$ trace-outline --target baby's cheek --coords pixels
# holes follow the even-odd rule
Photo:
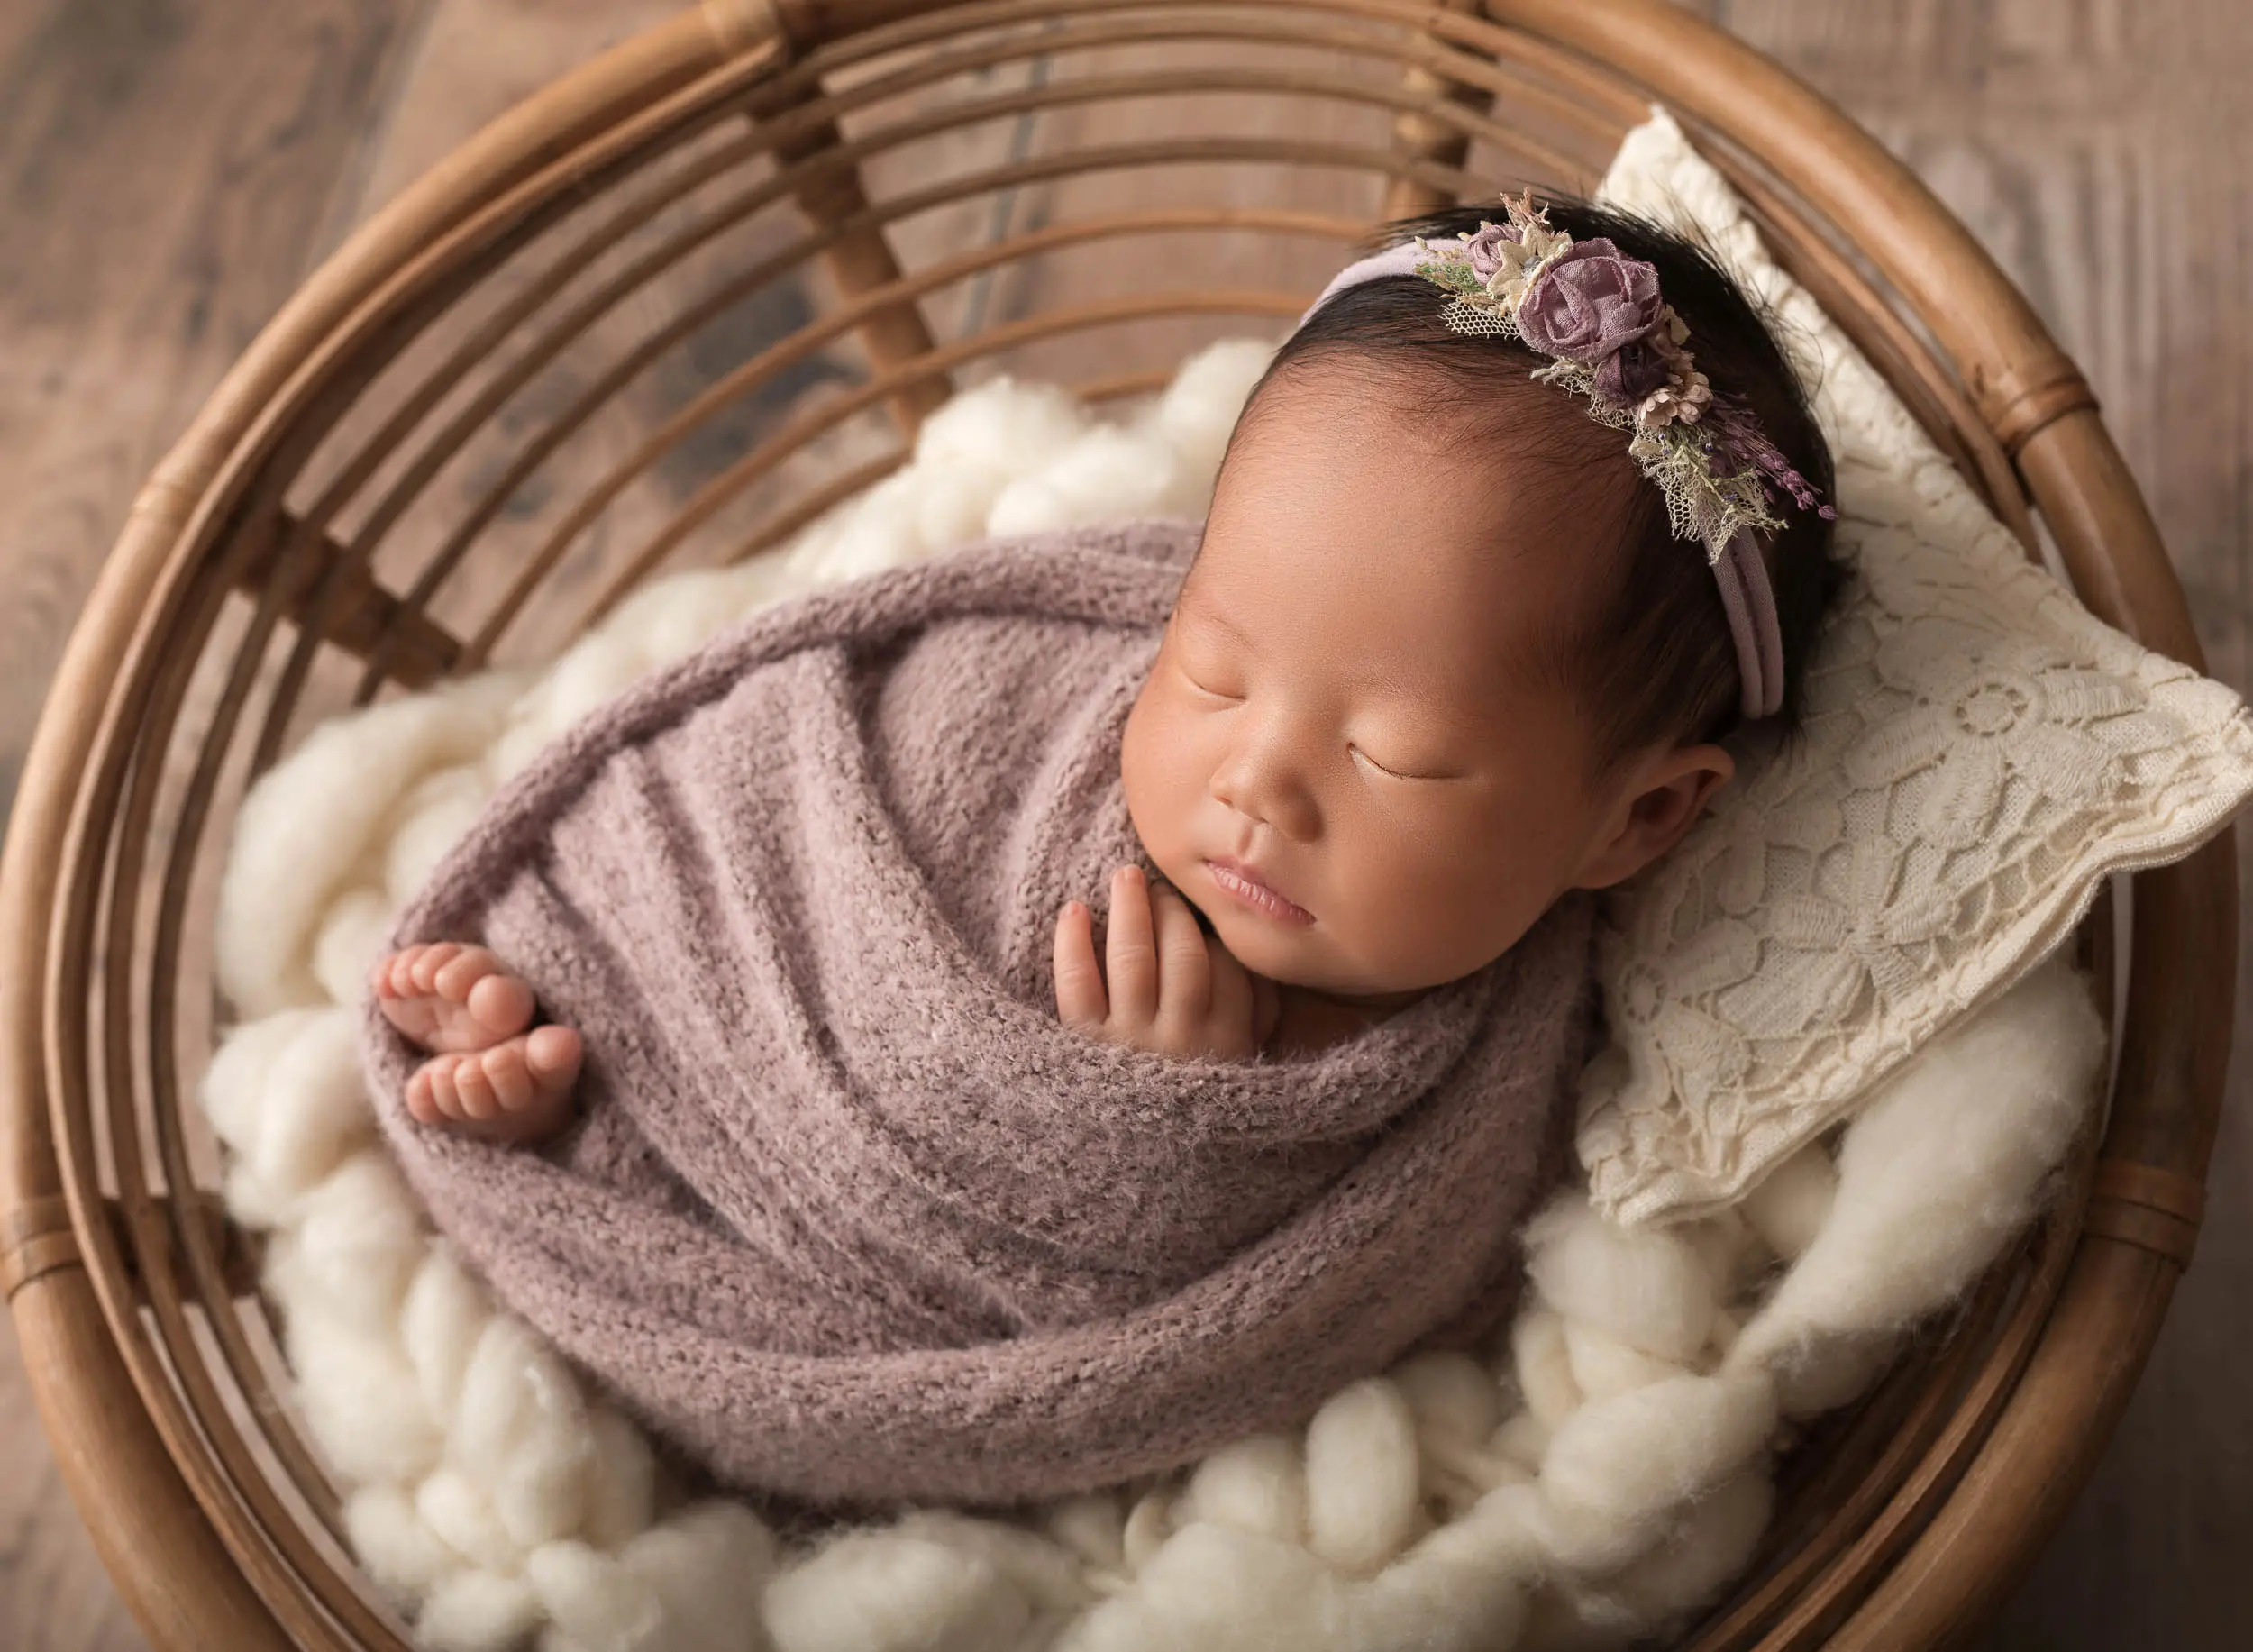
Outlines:
[[[1121,781],[1130,818],[1145,849],[1163,865],[1178,839],[1189,752],[1186,741],[1154,694],[1145,691],[1137,700],[1125,728],[1121,751]]]
[[[1401,951],[1400,968],[1409,973],[1444,972],[1448,979],[1477,970],[1515,944],[1562,891],[1546,846],[1508,829],[1507,823],[1487,819],[1459,834],[1434,835],[1420,841],[1415,869],[1402,869],[1392,926]]]

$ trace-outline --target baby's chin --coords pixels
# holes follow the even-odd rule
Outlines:
[[[1348,921],[1319,912],[1309,926],[1285,925],[1209,899],[1199,905],[1218,938],[1247,970],[1282,986],[1318,992],[1335,999],[1391,1008],[1478,972],[1523,939],[1521,929],[1496,939],[1494,952],[1466,956],[1459,950],[1451,957],[1395,955],[1373,963],[1372,948],[1355,946],[1355,935]],[[1400,936],[1385,929],[1380,918],[1378,935],[1397,946]]]
[[[1202,908],[1220,941],[1247,970],[1278,984],[1345,999],[1373,999],[1426,990],[1437,982],[1397,979],[1340,961],[1334,930],[1326,930],[1319,914],[1312,926],[1288,926],[1255,915],[1218,910],[1209,905]]]

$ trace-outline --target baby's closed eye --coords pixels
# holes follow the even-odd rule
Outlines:
[[[1195,691],[1215,699],[1232,702],[1241,701],[1244,697],[1240,692],[1229,692],[1212,686],[1208,680],[1220,680],[1217,674],[1209,672],[1201,676],[1184,665],[1178,665],[1177,669],[1183,680]]]
[[[1465,778],[1459,772],[1431,772],[1399,767],[1381,762],[1356,744],[1349,744],[1349,751],[1369,766],[1395,780],[1416,781],[1439,781]]]

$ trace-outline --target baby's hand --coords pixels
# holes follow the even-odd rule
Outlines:
[[[1141,869],[1129,866],[1114,872],[1105,972],[1098,972],[1090,908],[1077,900],[1067,904],[1058,920],[1054,947],[1057,1009],[1063,1022],[1107,1041],[1161,1054],[1248,1059],[1262,1048],[1276,1020],[1279,1000],[1273,983],[1251,974],[1218,941],[1206,937],[1186,899],[1171,887],[1151,891]]]

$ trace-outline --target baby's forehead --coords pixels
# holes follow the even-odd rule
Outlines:
[[[1514,653],[1540,652],[1571,631],[1615,569],[1635,477],[1616,433],[1588,419],[1551,387],[1531,383],[1474,413],[1433,397],[1429,384],[1373,373],[1351,363],[1266,387],[1222,466],[1204,543],[1183,594],[1209,582],[1215,602],[1290,613],[1345,603],[1362,614],[1369,647],[1386,643],[1422,654],[1455,653],[1501,668]]]
[[[1336,352],[1291,361],[1289,371],[1258,387],[1229,444],[1217,484],[1217,499],[1265,504],[1297,494],[1357,518],[1381,513],[1404,532],[1442,539],[1471,554],[1537,555],[1563,534],[1580,539],[1623,530],[1629,503],[1642,489],[1620,433],[1588,416],[1581,399],[1534,379],[1510,358],[1498,358],[1474,385],[1414,360]]]

